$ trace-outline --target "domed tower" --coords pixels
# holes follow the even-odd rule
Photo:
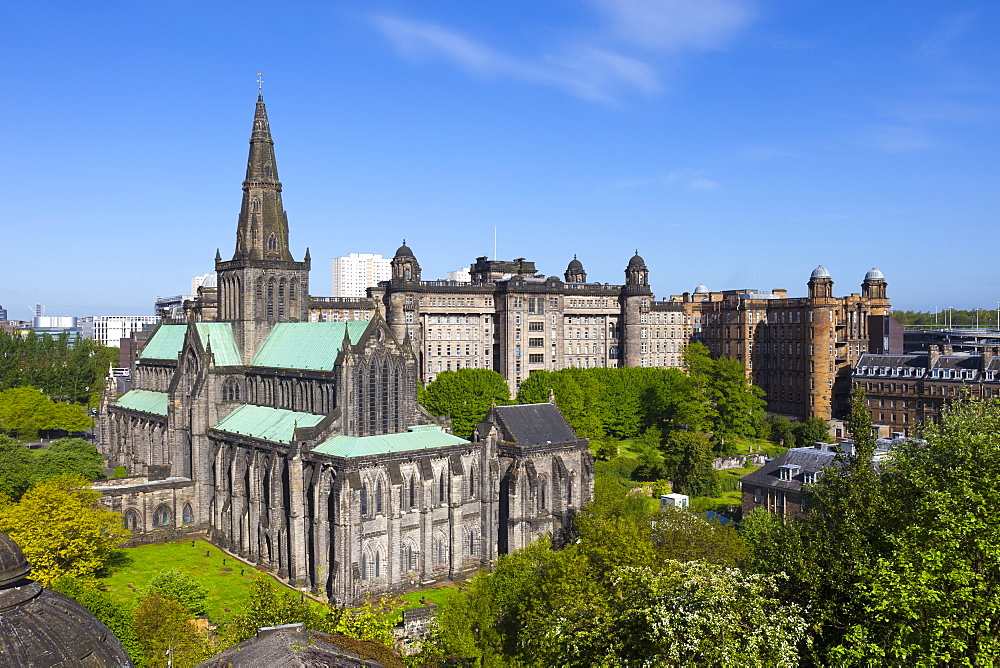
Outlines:
[[[573,259],[569,264],[564,275],[566,283],[586,283],[587,275],[581,262],[578,260],[575,254]]]
[[[863,297],[874,300],[883,300],[887,299],[886,289],[887,284],[881,271],[873,267],[865,276],[862,285],[862,293]]]
[[[78,603],[63,595],[43,588],[36,582],[28,578],[31,568],[20,548],[5,534],[0,531],[0,651],[4,665],[17,666],[45,665],[76,666],[133,666],[130,658],[112,631]]]
[[[650,292],[648,278],[648,269],[643,259],[636,250],[635,254],[630,260],[625,271],[626,283],[626,287],[639,292]]]
[[[622,310],[620,318],[621,346],[620,358],[624,366],[636,367],[644,365],[644,355],[649,353],[646,325],[652,294],[648,281],[648,269],[643,259],[637,252],[630,260],[625,271],[626,283],[622,290],[620,301]]]
[[[397,250],[391,264],[391,278],[393,282],[402,282],[406,283],[420,281],[420,266],[413,254],[412,250],[407,246],[404,238],[402,245]]]
[[[820,265],[812,273],[808,285],[808,294],[810,299],[823,298],[833,298],[833,282],[830,273],[824,266]]]

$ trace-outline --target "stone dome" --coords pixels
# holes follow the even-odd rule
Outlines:
[[[414,257],[412,250],[406,245],[405,238],[402,245],[396,250],[394,258],[410,257]]]
[[[567,268],[567,271],[579,271],[583,270],[583,264],[578,260],[575,254],[574,257],[570,262]]]
[[[829,271],[823,266],[821,265],[814,269],[811,275],[811,279],[827,279],[831,278]]]
[[[209,288],[213,288],[218,287],[217,282],[218,281],[216,272],[211,272],[204,280],[201,285],[201,287]]]
[[[692,293],[697,294],[706,294],[710,292],[708,288],[703,284],[698,284]]]
[[[628,264],[628,268],[641,268],[645,266],[645,263],[642,257],[639,255],[637,249],[635,254],[630,260]]]
[[[875,268],[870,269],[865,276],[865,281],[874,280],[884,280],[884,276],[881,271]]]
[[[75,601],[63,595],[43,588],[36,582],[27,578],[31,568],[20,548],[5,534],[0,531],[0,656],[4,657],[4,665],[23,666],[132,666],[130,658],[114,634],[92,614]]]

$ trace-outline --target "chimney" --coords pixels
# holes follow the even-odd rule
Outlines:
[[[938,359],[940,354],[939,349],[937,345],[930,345],[928,349],[927,366],[928,369],[933,369],[937,364]]]
[[[987,370],[994,355],[994,346],[984,346],[981,353],[980,362],[980,370],[985,371]]]
[[[948,356],[953,355],[953,347],[951,343],[943,344],[942,350],[942,354]]]

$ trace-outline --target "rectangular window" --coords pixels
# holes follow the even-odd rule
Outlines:
[[[529,338],[529,347],[544,347],[544,338]]]
[[[540,322],[528,322],[528,330],[534,332],[539,332],[544,331],[544,322],[538,321]]]
[[[529,355],[529,363],[536,364],[540,364],[544,362],[544,354],[540,353],[533,353]]]

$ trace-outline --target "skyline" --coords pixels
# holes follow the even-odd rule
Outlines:
[[[11,131],[1,172],[10,185],[0,302],[13,319],[27,319],[36,301],[51,315],[149,314],[156,297],[186,293],[190,277],[211,271],[216,247],[226,259],[232,254],[258,76],[262,72],[294,256],[312,250],[311,293],[328,295],[331,259],[353,252],[390,256],[405,237],[430,280],[492,254],[495,225],[500,259],[528,258],[546,275],[561,275],[576,254],[593,281],[618,283],[635,248],[645,258],[657,298],[694,289],[782,288],[802,297],[811,270],[821,263],[831,271],[838,296],[859,291],[863,275],[874,266],[884,272],[895,309],[990,308],[1000,300],[1000,278],[968,245],[994,238],[1000,176],[996,163],[999,6],[984,2],[936,4],[833,2],[781,3],[706,0],[696,3],[593,0],[587,3],[438,4],[423,6],[392,2],[285,3],[43,5],[7,3],[0,11],[10,30],[0,52],[20,67],[7,72],[1,118]]]

